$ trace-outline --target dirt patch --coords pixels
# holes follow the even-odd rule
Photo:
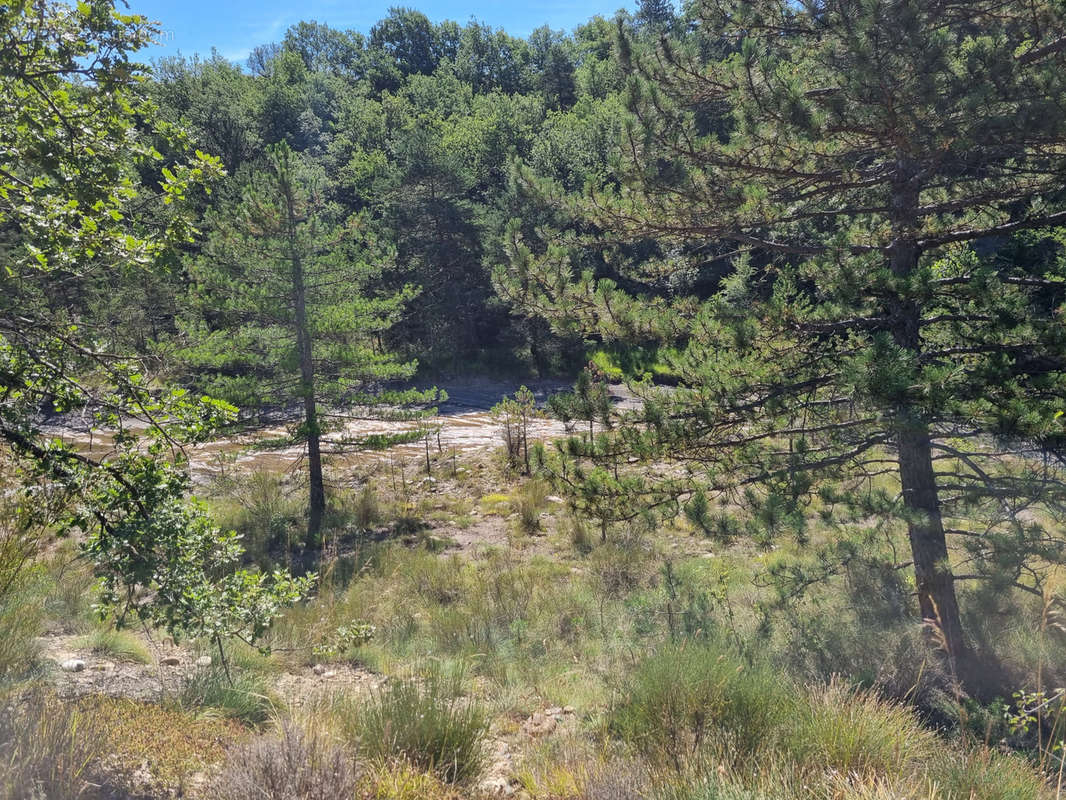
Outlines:
[[[178,692],[189,674],[197,668],[195,656],[176,648],[163,650],[156,646],[149,646],[153,651],[153,662],[149,664],[120,660],[106,654],[100,654],[78,646],[81,636],[49,635],[36,640],[42,657],[50,667],[49,672],[59,694],[65,697],[80,697],[90,695],[103,695],[157,703],[166,696]]]

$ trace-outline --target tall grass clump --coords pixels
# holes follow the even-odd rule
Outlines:
[[[541,529],[540,515],[549,493],[548,485],[544,481],[533,479],[526,483],[511,496],[512,509],[516,516],[519,531],[526,534],[533,534]]]
[[[359,779],[359,770],[355,759],[344,748],[329,740],[320,732],[308,731],[286,720],[275,735],[257,739],[233,749],[229,754],[224,765],[206,793],[208,800],[350,800],[355,797]]]
[[[250,726],[259,726],[268,720],[276,709],[276,702],[269,692],[266,681],[260,676],[230,668],[229,675],[220,665],[196,671],[182,687],[179,702],[182,708],[192,711],[207,710]]]
[[[284,476],[265,470],[258,470],[218,479],[214,488],[216,498],[212,510],[221,527],[234,530],[241,534],[246,558],[256,563],[268,564],[278,557],[282,557],[307,544],[304,540],[303,507],[290,486],[286,485]]]
[[[726,744],[741,755],[770,744],[785,717],[792,713],[796,701],[795,690],[783,677],[761,666],[749,665],[727,648],[716,644],[696,645],[669,647],[650,657],[639,665],[623,687],[622,698],[611,711],[608,724],[611,731],[621,739],[633,745],[652,763],[668,765],[680,772],[699,757],[701,749],[711,738],[720,750]]]
[[[969,800],[974,797],[983,800],[1035,800],[1039,798],[1062,798],[1064,786],[1060,785],[1057,792],[1053,785],[1060,779],[1058,775],[1053,775],[1050,782],[1020,756],[995,751],[986,746],[970,749],[943,748],[933,759],[929,767],[930,780],[941,790],[937,800]]]
[[[463,670],[446,671],[434,662],[420,675],[391,679],[361,704],[344,708],[345,725],[350,738],[358,742],[361,751],[367,756],[381,760],[405,761],[451,783],[463,782],[477,775],[485,762],[484,741],[488,728],[488,718],[481,706],[462,694]]]
[[[929,762],[939,746],[934,733],[921,725],[913,711],[905,706],[881,698],[873,692],[853,689],[836,679],[824,686],[807,690],[804,702],[794,705],[792,712],[786,720],[785,747],[792,758],[810,768],[854,775],[905,775]]]
[[[60,700],[56,696],[40,688],[23,694],[5,698],[0,705],[0,800],[74,800],[85,797],[90,780],[107,745],[105,732],[94,721],[93,717]]]
[[[15,588],[0,597],[0,684],[18,679],[32,672],[37,662],[37,648],[34,640],[42,631],[45,619],[43,599],[33,578],[21,580]]]
[[[89,650],[95,654],[109,657],[119,661],[144,664],[150,663],[151,655],[146,645],[135,635],[128,631],[111,628],[100,628],[78,639],[78,648]]]
[[[37,533],[20,525],[13,510],[5,504],[0,507],[0,682],[19,678],[31,670],[36,660],[35,638],[42,629],[45,615],[44,596],[47,581],[42,566],[34,564],[38,543]]]

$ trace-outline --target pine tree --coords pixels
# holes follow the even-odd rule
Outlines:
[[[348,217],[326,201],[321,189],[322,177],[283,143],[272,148],[267,160],[253,173],[238,207],[220,209],[204,252],[191,265],[198,316],[191,319],[185,331],[194,343],[184,352],[188,363],[209,375],[204,388],[254,411],[298,402],[301,417],[285,444],[300,443],[305,447],[309,488],[307,538],[312,545],[320,531],[327,503],[323,465],[324,436],[329,429],[323,404],[356,404],[362,407],[429,402],[436,392],[374,392],[377,383],[411,377],[417,364],[401,361],[380,347],[380,335],[394,324],[414,290],[409,287],[397,293],[374,294],[373,283],[392,258],[385,248],[375,243],[358,218]],[[337,447],[355,443],[333,442]]]
[[[620,32],[619,57],[627,73],[630,112],[616,188],[563,199],[573,213],[617,240],[653,240],[696,252],[692,268],[718,288],[712,294],[678,298],[656,288],[662,264],[618,264],[626,285],[571,270],[581,241],[536,250],[515,236],[508,282],[525,302],[610,340],[665,343],[680,349],[666,358],[681,384],[673,391],[638,385],[645,403],[616,441],[643,460],[672,459],[688,468],[658,481],[640,480],[629,501],[675,509],[687,502],[695,519],[706,519],[706,490],[775,507],[774,519],[803,519],[807,502],[820,492],[827,505],[894,513],[906,523],[919,610],[966,681],[978,682],[958,607],[956,580],[980,578],[1039,592],[1042,566],[1063,561],[1063,539],[1039,524],[1039,509],[1054,515],[1065,499],[1061,462],[1066,391],[1066,339],[1059,317],[1066,295],[1061,233],[1066,155],[1066,24],[1059,4],[893,0],[806,2],[707,0],[693,7],[694,35],[643,47]],[[899,483],[899,496],[877,504],[877,480],[891,473]]]

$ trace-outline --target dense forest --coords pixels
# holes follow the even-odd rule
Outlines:
[[[394,8],[365,32],[302,21],[237,64],[219,55],[137,60],[161,27],[108,1],[16,0],[0,13],[0,798],[522,798],[584,800],[959,800],[1062,797],[1066,767],[1066,9],[1058,0],[692,0],[648,0],[564,32],[543,26],[522,39],[475,20],[434,22],[414,8]]]

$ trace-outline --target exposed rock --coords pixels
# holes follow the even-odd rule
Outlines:
[[[565,502],[563,498],[553,495],[549,495],[546,499],[546,501],[551,503],[558,504],[562,504]]]
[[[312,670],[315,675],[322,676],[326,674],[327,670],[325,666],[321,664],[317,664],[313,666]]]
[[[327,670],[329,671],[324,672],[322,676],[322,677],[327,678],[332,678],[336,676],[337,675],[336,671],[332,670]]]
[[[197,658],[196,665],[199,667],[207,667],[211,666],[212,662],[212,657],[208,655],[204,655]]]
[[[512,797],[515,793],[515,789],[511,782],[508,778],[500,776],[493,776],[485,779],[479,783],[478,788],[481,794],[493,797]]]
[[[557,728],[557,722],[555,718],[540,712],[536,712],[528,719],[523,724],[522,728],[524,732],[533,737],[545,736],[550,734]]]
[[[160,665],[166,666],[173,667],[181,665],[181,658],[177,656],[169,656],[163,657],[160,661]]]
[[[61,669],[68,672],[80,672],[86,669],[86,662],[80,659],[72,658],[62,662]]]

